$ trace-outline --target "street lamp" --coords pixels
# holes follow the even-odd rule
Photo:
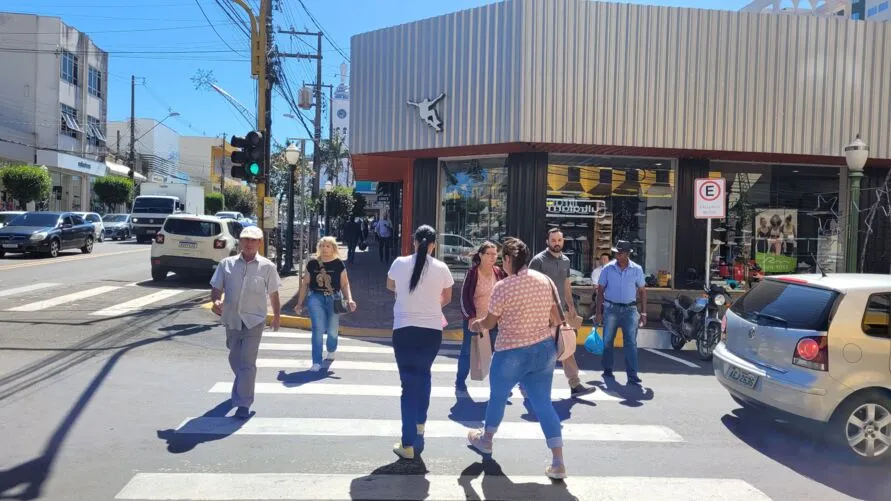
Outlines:
[[[327,207],[327,194],[332,188],[332,184],[330,180],[327,180],[324,185],[322,190],[323,202],[323,219],[325,226],[325,236],[329,235],[329,229]]]
[[[283,269],[283,274],[287,275],[291,273],[293,268],[293,243],[294,209],[294,186],[295,168],[300,159],[300,152],[292,141],[285,150],[284,155],[289,168],[287,195],[288,200],[287,213],[287,221],[285,263]]]
[[[863,171],[869,154],[869,148],[858,133],[855,140],[843,149],[848,169],[849,185],[849,193],[847,233],[846,269],[847,273],[857,273],[857,260],[859,213],[857,208]]]

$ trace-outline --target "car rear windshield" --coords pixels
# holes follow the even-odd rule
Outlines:
[[[773,280],[765,280],[736,301],[731,308],[734,313],[746,320],[760,325],[781,326],[793,329],[820,331],[828,331],[830,313],[838,296],[837,292],[820,288]]]
[[[175,208],[173,199],[167,198],[139,197],[135,200],[132,212],[135,213],[155,213],[172,214]]]
[[[215,236],[221,233],[221,228],[218,223],[205,221],[182,219],[167,219],[164,225],[164,231],[167,233],[186,236],[205,237]]]
[[[18,216],[10,222],[10,226],[20,226],[43,227],[54,227],[57,225],[59,218],[59,214],[45,213],[27,213]]]
[[[119,222],[126,222],[128,216],[126,215],[121,214],[119,215],[107,215],[103,217],[103,221],[106,222],[114,223]]]

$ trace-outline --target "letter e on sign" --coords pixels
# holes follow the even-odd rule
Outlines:
[[[726,182],[724,178],[701,178],[695,179],[694,202],[694,218],[699,219],[722,219],[726,217]]]

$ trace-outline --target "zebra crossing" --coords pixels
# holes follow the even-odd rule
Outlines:
[[[70,292],[71,286],[59,283],[41,282],[18,287],[0,289],[0,312],[21,313],[50,313],[55,310],[76,308],[80,312],[89,316],[102,317],[114,317],[132,314],[146,308],[175,303],[185,297],[196,297],[209,294],[209,290],[180,288],[139,287],[139,283],[120,285],[77,285],[86,289]]]
[[[529,471],[471,476],[465,467],[480,458],[465,448],[468,427],[479,425],[476,418],[458,419],[442,412],[444,408],[466,402],[484,408],[488,395],[487,382],[470,382],[467,396],[456,397],[453,385],[458,345],[446,342],[435,363],[431,395],[431,408],[424,438],[428,455],[449,454],[457,457],[445,462],[464,464],[454,471],[406,472],[399,474],[371,472],[362,468],[345,472],[351,466],[334,454],[313,454],[313,448],[339,440],[372,446],[351,450],[370,451],[361,464],[397,462],[388,448],[377,445],[397,442],[400,432],[399,398],[401,389],[389,339],[340,339],[336,359],[320,373],[304,371],[309,368],[310,333],[296,331],[266,332],[259,354],[254,417],[243,421],[227,416],[186,412],[179,423],[170,423],[175,435],[207,438],[248,447],[253,442],[274,437],[275,442],[264,442],[312,456],[317,471],[282,471],[263,461],[254,470],[249,463],[233,473],[213,462],[185,465],[172,459],[169,468],[136,471],[117,493],[116,500],[344,500],[348,499],[391,500],[430,499],[443,500],[492,499],[577,500],[624,499],[671,501],[693,500],[762,501],[771,499],[746,481],[735,478],[706,478],[627,476],[602,476],[569,463],[570,477],[563,483],[552,484],[544,475],[528,475]],[[598,421],[572,418],[563,421],[563,436],[568,450],[595,446],[632,447],[639,455],[642,447],[685,447],[689,439],[666,424]],[[496,438],[496,455],[536,454],[546,450],[540,427],[535,419],[521,419],[522,398],[517,391]],[[624,397],[600,389],[578,398],[596,406],[619,406]],[[224,398],[231,390],[231,380],[220,380],[195,390]],[[562,374],[554,377],[554,403],[571,398]],[[287,369],[298,369],[289,375]]]

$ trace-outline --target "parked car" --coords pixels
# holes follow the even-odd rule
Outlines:
[[[67,212],[27,212],[16,217],[5,227],[0,229],[0,258],[7,253],[42,253],[52,257],[57,257],[60,251],[70,249],[80,249],[84,254],[92,253],[94,241],[94,229],[92,224],[85,222],[78,214]]]
[[[130,214],[107,214],[101,219],[104,226],[105,237],[110,238],[113,240],[129,240],[133,233],[133,229]]]
[[[164,280],[169,272],[190,275],[212,274],[219,262],[226,257],[237,254],[239,247],[238,238],[242,229],[241,224],[233,219],[223,219],[213,216],[198,216],[182,214],[175,214],[167,217],[160,231],[156,234],[152,244],[151,259],[151,274],[154,281]]]
[[[92,212],[75,212],[75,213],[94,226],[94,239],[99,242],[103,242],[105,237],[105,230],[102,218],[98,213]]]
[[[242,227],[255,226],[257,222],[252,218],[248,216],[244,216],[243,213],[235,211],[220,211],[215,214],[215,216],[224,219],[233,219],[240,223]]]
[[[0,214],[0,228],[4,227],[11,221],[16,217],[20,215],[26,213],[23,211],[2,211]]]
[[[840,445],[853,456],[868,461],[891,460],[891,331],[889,327],[889,304],[891,300],[891,278],[886,275],[851,274],[799,275],[767,278],[736,301],[726,315],[723,339],[714,352],[714,371],[718,380],[738,403],[745,406],[778,410],[785,414],[824,423],[829,438]]]

